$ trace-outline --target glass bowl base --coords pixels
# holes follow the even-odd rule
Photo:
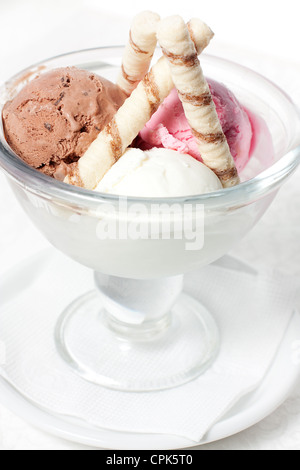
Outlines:
[[[168,314],[156,322],[145,322],[140,325],[129,325],[113,319],[101,304],[101,298],[95,290],[79,298],[66,309],[58,320],[55,333],[56,347],[63,360],[79,375],[89,382],[112,389],[122,391],[143,392],[167,389],[179,386],[196,378],[207,370],[216,357],[219,349],[219,334],[215,321],[207,310],[195,299],[182,293],[176,303]]]

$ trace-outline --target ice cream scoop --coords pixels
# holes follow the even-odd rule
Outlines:
[[[175,197],[196,195],[210,192],[222,189],[222,184],[215,174],[206,166],[189,155],[180,153],[176,151],[167,149],[156,148],[146,151],[131,148],[127,150],[114,166],[108,171],[97,187],[96,191],[124,196],[143,197]]]
[[[119,87],[109,81],[90,72],[71,67],[52,70],[42,74],[25,86],[15,98],[6,104],[3,110],[3,120],[5,136],[10,146],[26,163],[48,175],[63,180],[74,162],[78,161],[106,124],[110,121],[117,110],[123,103],[126,97]]]
[[[144,149],[149,149],[153,147],[162,147],[188,154],[201,161],[201,157],[196,140],[193,135],[184,112],[182,104],[175,88],[165,100],[140,133],[139,137],[138,146]],[[252,127],[247,112],[238,101],[231,91],[224,85],[210,79],[208,81],[212,96],[223,131],[227,139],[231,153],[234,159],[239,173],[245,167],[251,156],[251,145],[253,134]]]

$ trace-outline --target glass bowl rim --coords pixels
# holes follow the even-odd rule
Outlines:
[[[300,164],[300,145],[285,154],[271,166],[252,179],[246,181],[235,187],[204,194],[189,196],[158,198],[132,197],[125,197],[128,203],[182,204],[186,203],[203,204],[211,206],[220,206],[228,205],[233,206],[245,204],[262,197],[272,191],[276,190],[293,172]],[[19,157],[15,153],[1,136],[0,141],[0,165],[11,179],[28,191],[46,199],[57,199],[75,205],[83,206],[107,203],[116,204],[123,196],[107,194],[72,186],[51,178],[39,172],[27,164]],[[247,71],[279,92],[293,110],[298,121],[298,130],[300,134],[300,114],[298,109],[286,92],[279,87],[273,82],[250,68],[214,55],[203,54],[207,59],[212,60]],[[0,93],[4,91],[12,82],[16,81],[23,75],[34,69],[48,64],[55,60],[74,55],[104,50],[120,50],[125,47],[116,45],[92,48],[69,52],[55,56],[32,65],[12,77],[0,86]],[[3,132],[2,116],[1,124]]]

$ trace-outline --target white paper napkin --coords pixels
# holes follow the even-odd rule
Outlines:
[[[92,273],[52,250],[46,250],[18,270],[0,279],[0,340],[6,344],[6,361],[1,370],[16,387],[38,404],[54,412],[77,417],[100,427],[122,431],[160,433],[182,436],[198,442],[206,433],[241,397],[257,387],[263,379],[270,366],[282,339],[297,303],[298,283],[292,279],[281,277],[278,273],[270,272],[259,274],[229,257],[215,265],[186,276],[185,291],[198,299],[211,311],[219,327],[221,336],[221,348],[219,356],[209,371],[194,381],[173,390],[149,393],[124,393],[112,391],[91,384],[72,373],[56,353],[53,335],[56,320],[64,308],[76,297],[92,288]]]

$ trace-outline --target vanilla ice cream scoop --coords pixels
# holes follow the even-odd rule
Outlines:
[[[180,153],[176,151],[162,148],[154,148],[147,151],[143,151],[139,149],[130,148],[125,153],[118,161],[108,172],[97,186],[95,191],[123,196],[144,197],[174,197],[198,195],[211,192],[222,189],[222,184],[216,175],[206,166],[189,155]]]

